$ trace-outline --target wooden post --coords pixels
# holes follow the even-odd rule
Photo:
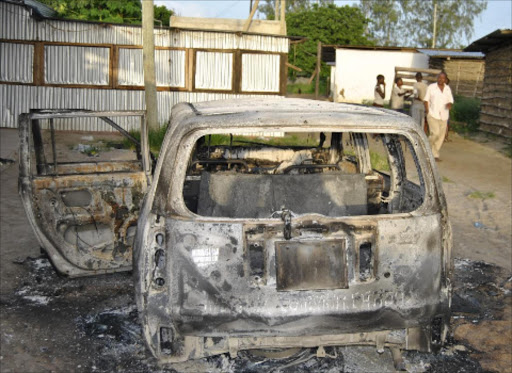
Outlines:
[[[248,31],[253,18],[256,11],[258,7],[259,1],[260,0],[256,0],[254,5],[247,20],[246,21],[243,28],[243,32],[247,32]],[[252,2],[252,0],[251,0],[251,4]]]
[[[275,0],[275,19],[276,21],[279,20],[279,1],[281,0]]]
[[[33,69],[33,84],[37,86],[41,86],[45,84],[45,75],[44,71],[45,61],[45,51],[43,42],[36,42],[34,45]]]
[[[281,33],[282,35],[286,35],[286,23],[285,16],[286,0],[280,0],[281,4],[281,8],[280,10],[281,14],[280,18],[281,24]]]
[[[153,130],[158,130],[159,126],[158,121],[157,91],[156,87],[155,68],[154,26],[154,9],[153,0],[144,0],[142,3],[142,20],[143,42],[143,53],[144,75],[145,97],[148,129]]]
[[[321,59],[322,43],[318,41],[317,48],[317,55],[316,74],[315,93],[315,98],[318,99],[319,95],[319,87],[320,75],[321,63]]]

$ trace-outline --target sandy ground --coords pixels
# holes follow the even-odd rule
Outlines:
[[[67,372],[114,371],[141,372],[256,371],[265,365],[252,365],[242,358],[232,360],[224,356],[171,367],[159,367],[143,345],[134,304],[131,274],[104,275],[94,279],[66,279],[57,276],[45,258],[40,256],[40,249],[26,218],[17,192],[17,130],[0,129],[0,158],[16,160],[0,164],[0,372]],[[476,142],[451,134],[452,141],[445,144],[441,154],[443,161],[437,165],[443,178],[454,235],[455,279],[454,311],[452,339],[440,355],[409,353],[405,356],[409,371],[458,372],[489,371],[512,372],[511,302],[512,236],[511,196],[512,188],[511,160],[499,152],[500,145]],[[337,349],[338,358],[327,361],[310,358],[307,363],[287,371],[381,371],[394,371],[389,351],[379,356],[373,348]],[[265,369],[275,369],[275,364]]]

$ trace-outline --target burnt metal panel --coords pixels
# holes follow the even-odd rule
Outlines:
[[[311,290],[339,289],[348,287],[347,273],[345,259],[345,240],[329,240],[319,241],[292,241],[276,242],[275,246],[276,250],[276,270],[277,277],[276,286],[278,291]]]

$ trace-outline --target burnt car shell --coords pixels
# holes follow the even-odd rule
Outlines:
[[[100,111],[52,109],[40,109],[19,115],[20,162],[18,186],[21,199],[29,222],[41,246],[58,272],[69,277],[86,276],[132,270],[132,249],[140,205],[151,179],[152,165],[147,140],[147,131],[144,111]],[[91,157],[83,157],[79,162],[59,158],[54,122],[65,120],[71,127],[79,128],[79,119],[104,121],[136,145],[136,159],[124,160],[111,159],[100,161]],[[141,142],[137,140],[114,121],[134,119],[141,131]],[[43,125],[47,125],[49,129],[43,133]],[[50,138],[46,144],[43,134]]]
[[[387,110],[352,105],[293,99],[248,99],[191,104],[178,104],[173,108],[171,122],[163,143],[152,185],[141,209],[135,246],[136,280],[136,297],[146,341],[152,353],[163,362],[176,362],[224,353],[234,356],[241,350],[371,344],[381,351],[384,347],[428,351],[445,340],[451,297],[451,232],[444,195],[427,139],[421,129],[408,116]],[[191,163],[190,156],[198,140],[209,134],[312,132],[354,133],[350,137],[360,162],[355,175],[335,174],[347,201],[355,198],[345,185],[360,185],[360,180],[370,183],[374,174],[364,163],[369,165],[366,134],[377,134],[384,139],[393,156],[390,160],[391,172],[387,180],[389,195],[385,204],[390,213],[369,215],[354,213],[334,217],[319,213],[294,214],[286,209],[264,217],[242,217],[251,207],[239,197],[237,207],[219,206],[233,212],[233,217],[193,213],[184,199],[184,186]],[[398,135],[407,140],[416,157],[415,161],[420,169],[420,185],[414,186],[403,179],[400,142],[395,139]],[[244,175],[231,170],[220,181],[251,184]],[[399,210],[407,195],[422,195],[420,202],[412,208]],[[294,175],[286,175],[284,186],[298,182]],[[299,208],[307,203],[307,199],[289,202]],[[223,162],[241,162],[240,160],[223,158]],[[328,173],[314,177],[330,178]],[[207,175],[212,184],[214,173]]]

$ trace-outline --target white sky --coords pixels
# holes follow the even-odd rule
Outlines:
[[[154,0],[155,4],[159,5],[163,5],[175,10],[180,16],[195,17],[222,18],[246,18],[249,14],[250,0]],[[487,8],[475,21],[474,33],[471,42],[480,38],[496,30],[505,28],[512,29],[512,0],[489,0]],[[335,0],[337,6],[358,4],[359,0]],[[262,4],[264,0],[259,0]],[[258,18],[258,12],[255,17]],[[463,45],[467,41],[463,41]]]

